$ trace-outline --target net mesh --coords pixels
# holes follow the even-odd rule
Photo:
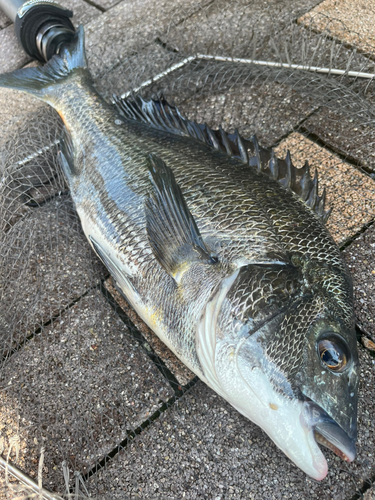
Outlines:
[[[49,491],[64,497],[129,498],[239,498],[259,495],[261,478],[274,476],[276,470],[296,479],[301,491],[326,492],[325,488],[305,479],[257,427],[244,419],[204,385],[169,351],[127,305],[85,239],[56,156],[62,125],[55,111],[37,103],[31,113],[19,112],[1,128],[0,157],[0,388],[0,450],[3,457]],[[248,137],[256,133],[261,146],[274,147],[280,156],[290,149],[294,163],[302,166],[306,158],[319,172],[320,185],[328,188],[328,205],[334,208],[328,225],[338,245],[345,247],[373,222],[375,211],[374,82],[358,73],[375,73],[374,45],[345,22],[315,8],[319,1],[267,1],[258,2],[228,1],[189,3],[170,2],[148,13],[137,4],[122,13],[120,4],[86,26],[86,48],[96,87],[109,100],[112,94],[134,93],[147,98],[163,95],[190,119]],[[337,485],[340,477],[350,478],[353,494],[363,486],[375,464],[366,465],[366,448],[353,465],[337,465],[330,480]],[[8,468],[4,474],[1,498],[39,498],[38,493],[19,482]],[[285,67],[259,64],[253,61],[283,63]],[[258,469],[266,460],[268,470],[259,476]],[[360,406],[359,425],[368,417]],[[314,67],[327,69],[326,74],[308,70]],[[124,17],[129,16],[128,25],[121,29]],[[366,352],[366,366],[372,363]]]

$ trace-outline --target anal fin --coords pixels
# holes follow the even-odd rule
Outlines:
[[[72,140],[68,132],[64,126],[62,137],[60,139],[60,149],[58,155],[58,160],[61,167],[68,182],[70,181],[71,177],[75,174],[74,163],[74,156]]]

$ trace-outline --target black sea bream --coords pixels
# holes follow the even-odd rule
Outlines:
[[[316,441],[325,444],[345,460],[352,461],[355,456],[358,368],[351,281],[338,249],[325,226],[324,196],[318,196],[317,179],[311,180],[308,165],[296,170],[289,158],[278,160],[272,151],[261,148],[254,137],[249,140],[188,121],[162,98],[147,102],[139,98],[108,103],[95,91],[86,65],[83,28],[79,28],[75,41],[43,67],[23,69],[0,76],[0,85],[31,93],[56,109],[65,123],[66,133],[61,142],[60,161],[85,233],[94,250],[107,267],[124,295],[140,316],[170,349],[198,376],[244,415],[260,426],[292,461],[313,478],[320,480],[327,475],[327,463]]]

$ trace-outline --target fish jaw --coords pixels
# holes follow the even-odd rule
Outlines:
[[[305,408],[303,416],[303,423],[310,428],[313,428],[316,441],[334,452],[338,456],[347,462],[352,462],[355,458],[356,454],[355,437],[348,435],[347,432],[338,425],[325,411],[325,410],[315,403],[307,398],[304,404]]]
[[[296,398],[292,398],[275,390],[267,375],[256,360],[253,364],[249,363],[249,357],[239,354],[244,346],[238,346],[225,342],[219,342],[216,348],[216,370],[222,393],[227,401],[233,405],[238,411],[263,429],[274,442],[298,467],[315,480],[321,480],[326,477],[328,470],[327,462],[315,439],[314,428],[306,418],[306,409],[303,402]],[[246,341],[246,352],[249,348],[252,354],[256,353],[260,348],[249,337]]]

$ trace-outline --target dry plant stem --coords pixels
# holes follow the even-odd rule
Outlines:
[[[7,460],[0,456],[0,467],[5,470],[6,473],[9,474],[36,493],[39,494],[39,498],[46,500],[62,500],[60,496],[52,493],[42,487],[40,488],[36,482],[26,474],[22,471],[12,464]]]

